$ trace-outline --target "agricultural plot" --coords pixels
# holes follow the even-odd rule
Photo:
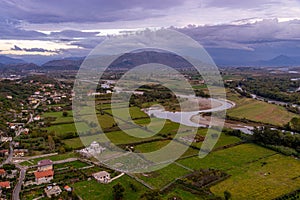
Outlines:
[[[217,195],[221,196],[224,190],[228,190],[232,195],[234,199],[272,199],[282,195],[293,191],[299,189],[300,183],[300,173],[299,169],[300,161],[293,158],[278,154],[252,163],[243,165],[243,167],[237,168],[233,168],[227,172],[232,175],[230,178],[212,187],[211,186],[211,191]]]
[[[167,200],[172,199],[175,197],[179,197],[184,200],[203,200],[208,199],[210,198],[206,198],[205,195],[200,195],[193,193],[190,192],[185,190],[178,187],[177,187],[172,190],[172,191],[168,193],[163,195],[162,198],[163,200]]]
[[[70,168],[71,166],[74,170],[75,169],[86,167],[89,166],[89,165],[83,162],[77,160],[77,161],[70,162],[59,164],[54,165],[54,169],[56,170],[57,169],[66,168]]]
[[[264,148],[253,144],[244,144],[236,146],[230,148],[218,151],[212,152],[204,158],[202,160],[198,157],[193,157],[177,161],[181,164],[195,170],[202,169],[212,168],[222,170],[227,170],[238,167],[243,166],[244,164],[252,162],[262,158],[274,155],[276,152]]]
[[[147,138],[139,138],[131,136],[122,131],[113,131],[115,132],[110,132],[106,133],[106,135],[110,140],[113,143],[117,145],[122,144],[127,144],[141,142],[151,141],[155,139],[161,139],[161,137],[159,136],[155,136]],[[64,143],[70,147],[74,148],[75,149],[83,147],[83,145],[80,138],[73,138],[71,139],[63,140]],[[103,136],[96,134],[97,135],[85,136],[81,137],[85,142],[90,143],[94,141],[101,142],[106,142],[103,140]],[[140,129],[129,129],[126,131],[131,131],[132,133],[137,132],[137,134]]]
[[[119,183],[125,188],[124,197],[124,199],[139,199],[142,194],[148,191],[148,189],[144,186],[134,180],[126,175],[108,184],[101,184],[97,182],[94,180],[78,182],[72,185],[72,187],[74,187],[76,194],[85,200],[98,200],[100,199],[113,200],[113,186]],[[135,191],[131,188],[135,188],[136,191]]]
[[[253,121],[267,123],[277,125],[283,125],[287,123],[294,117],[299,117],[299,115],[290,112],[285,109],[284,107],[252,99],[248,98],[241,98],[237,97],[237,95],[230,93],[229,94],[228,99],[234,101],[237,105],[237,106],[233,108],[228,110],[227,113],[229,116],[241,119],[245,118]]]
[[[38,161],[42,160],[49,159],[53,161],[65,160],[65,159],[77,157],[75,153],[71,152],[69,153],[63,154],[59,154],[51,156],[38,158],[30,160],[28,161],[30,162],[22,162],[27,164],[25,165],[29,165],[29,164],[33,165],[37,165]]]
[[[237,137],[233,136],[226,135],[222,133],[219,138],[217,142],[214,147],[214,149],[225,146],[235,144],[241,142],[241,139]],[[203,142],[199,142],[197,143],[193,143],[192,146],[199,148],[201,148]]]
[[[132,119],[136,119],[149,117],[148,116],[148,115],[142,111],[141,112],[140,108],[136,107],[129,107],[129,113]],[[124,117],[126,117],[125,113],[127,112],[128,108],[119,108],[118,111],[122,115],[118,116],[115,117],[119,117],[123,119],[127,119]],[[110,108],[109,110],[106,110],[104,111],[109,113],[112,114],[112,110]]]
[[[171,164],[164,168],[153,172],[142,174],[137,174],[136,176],[140,179],[144,181],[148,184],[157,189],[161,189],[165,186],[176,180],[176,179],[188,174],[192,172],[191,171],[180,166],[174,163]]]
[[[222,170],[231,175],[231,177],[219,183],[211,188],[211,191],[218,196],[223,196],[223,192],[227,190],[231,193],[234,199],[271,199],[294,190],[298,189],[300,183],[299,172],[299,160],[281,155],[275,152],[253,144],[243,144],[231,148],[213,152],[206,157],[202,159],[195,157],[180,160],[176,162],[193,169],[213,168]]]
[[[59,137],[64,137],[64,134],[68,133],[85,132],[88,130],[89,130],[89,126],[84,122],[79,122],[76,127],[74,123],[67,124],[53,125],[46,128],[45,129],[50,132],[55,132],[55,135]]]
[[[142,144],[135,146],[135,151],[138,152],[144,153],[151,152],[158,150],[162,148],[167,145],[170,141],[171,140],[159,140],[161,141],[150,142]]]
[[[72,123],[73,121],[73,116],[72,111],[67,111],[68,115],[67,116],[63,116],[63,112],[62,111],[60,112],[47,112],[42,115],[42,117],[46,118],[51,117],[51,118],[55,118],[55,121],[51,122],[52,124],[63,123]]]

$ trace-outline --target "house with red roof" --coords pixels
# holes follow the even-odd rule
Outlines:
[[[52,179],[53,181],[54,172],[53,170],[49,170],[45,171],[38,171],[34,172],[36,184],[40,185],[38,184],[49,183]]]
[[[7,174],[5,170],[4,169],[0,169],[0,177],[4,178]]]
[[[0,187],[3,188],[9,189],[10,187],[10,182],[8,181],[3,181],[5,182],[0,182]]]

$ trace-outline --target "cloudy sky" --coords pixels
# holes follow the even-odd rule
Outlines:
[[[139,31],[146,28],[155,29],[171,27],[190,36],[202,44],[217,62],[230,63],[238,62],[236,57],[241,58],[245,61],[261,60],[270,59],[279,55],[297,56],[300,51],[300,0],[254,0],[250,1],[232,0],[128,0],[112,0],[108,1],[100,0],[1,0],[0,5],[0,54],[15,57],[21,57],[28,60],[43,56],[48,59],[56,57],[64,57],[85,56],[98,44],[110,35]]]

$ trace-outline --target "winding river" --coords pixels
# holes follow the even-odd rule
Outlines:
[[[164,119],[168,119],[174,122],[179,123],[183,125],[194,127],[207,127],[207,125],[199,123],[196,123],[191,120],[192,117],[201,113],[204,113],[215,112],[229,109],[235,106],[235,104],[226,100],[220,99],[214,99],[210,98],[207,100],[211,100],[211,104],[215,103],[219,105],[219,106],[204,110],[194,111],[190,111],[174,112],[166,111],[163,109],[159,107],[150,107],[149,109],[145,109],[144,112],[146,112],[149,116],[152,115],[158,118]],[[183,96],[186,98],[197,98],[199,97],[187,96]]]

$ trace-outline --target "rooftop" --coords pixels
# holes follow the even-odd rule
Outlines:
[[[43,166],[52,165],[53,164],[52,160],[46,159],[48,160],[42,160],[38,162],[38,166],[40,167]]]
[[[6,182],[0,182],[0,187],[7,188],[11,187],[10,186],[10,182],[8,181],[4,181]]]
[[[0,175],[2,175],[6,173],[7,172],[3,169],[0,169]]]
[[[94,178],[95,176],[99,177],[103,177],[109,175],[109,173],[105,171],[101,171],[99,172],[93,174]]]
[[[46,170],[48,171],[37,172],[39,171],[34,172],[34,174],[36,178],[40,178],[52,176],[54,175],[54,171],[52,170]]]

